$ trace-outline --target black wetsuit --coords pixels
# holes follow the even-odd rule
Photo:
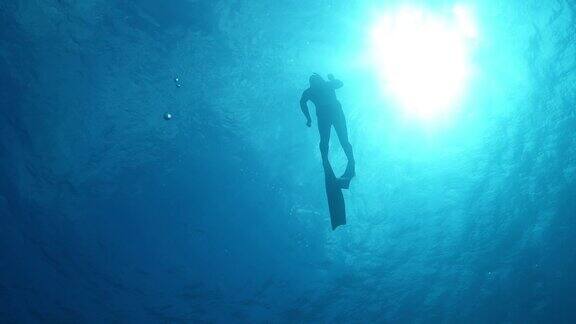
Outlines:
[[[348,159],[348,165],[344,176],[352,177],[355,173],[354,166],[355,163],[351,144],[349,143],[346,122],[342,107],[335,94],[335,89],[341,88],[343,84],[340,80],[332,79],[310,87],[303,92],[300,103],[303,112],[309,119],[307,101],[312,101],[316,108],[316,113],[318,121],[318,128],[320,135],[320,148],[323,162],[328,162],[328,154],[331,126],[334,126],[341,145]]]

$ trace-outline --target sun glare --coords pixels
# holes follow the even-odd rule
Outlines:
[[[471,73],[470,46],[477,35],[476,25],[470,12],[464,6],[454,6],[449,13],[439,14],[413,7],[405,7],[386,12],[378,18],[371,29],[370,42],[370,56],[386,95],[391,96],[396,103],[408,116],[429,121],[447,117],[453,113],[464,93]]]

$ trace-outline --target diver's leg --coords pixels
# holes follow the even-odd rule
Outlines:
[[[319,146],[322,158],[322,163],[328,163],[329,140],[330,140],[331,124],[330,120],[324,116],[318,116],[318,128],[320,136],[320,141]]]
[[[355,176],[355,162],[352,145],[350,143],[348,139],[348,135],[346,122],[345,117],[341,109],[337,113],[334,119],[334,126],[338,136],[339,141],[347,157],[348,162],[346,170],[343,176],[344,177],[350,178]]]

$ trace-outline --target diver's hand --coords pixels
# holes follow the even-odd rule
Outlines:
[[[311,120],[307,120],[306,126],[309,127],[311,127]]]

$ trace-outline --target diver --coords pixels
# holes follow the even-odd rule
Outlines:
[[[329,165],[328,155],[331,127],[334,126],[340,143],[347,157],[347,167],[340,179],[344,181],[342,187],[347,188],[351,179],[355,176],[355,163],[352,146],[349,142],[346,121],[341,104],[336,97],[335,90],[341,88],[343,85],[342,81],[335,79],[332,74],[328,74],[328,81],[325,81],[320,75],[315,73],[309,79],[310,87],[303,92],[300,102],[301,109],[307,120],[306,125],[311,128],[311,119],[307,102],[312,101],[316,108],[317,121],[320,137],[320,141],[319,145],[323,164],[325,166]]]

